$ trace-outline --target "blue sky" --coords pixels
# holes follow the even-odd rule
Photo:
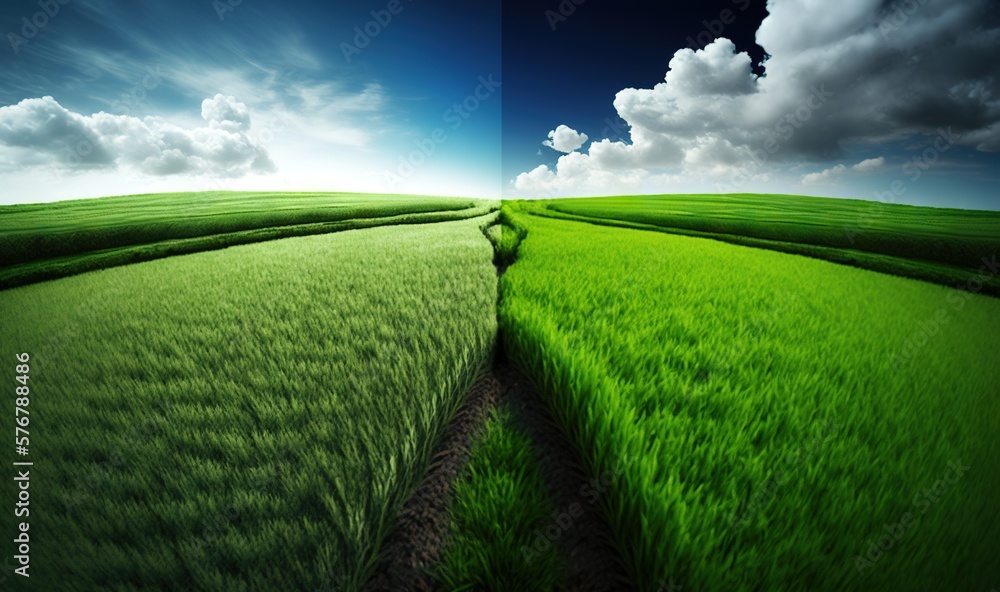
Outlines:
[[[949,207],[1000,209],[1000,6],[989,0],[840,0],[716,0],[667,4],[657,0],[505,0],[462,6],[440,0],[357,0],[333,3],[260,0],[40,0],[12,0],[0,12],[0,203],[172,190],[332,190],[479,196],[536,197],[645,193],[797,193]]]
[[[1000,209],[1000,39],[1000,4],[986,0],[923,0],[911,2],[892,0],[711,0],[669,3],[644,0],[561,2],[504,1],[504,195],[514,197],[657,193],[757,192],[823,195],[946,207]]]
[[[100,0],[52,0],[48,15],[37,2],[15,0],[0,7],[0,30],[5,36],[0,63],[0,203],[52,200],[112,194],[199,189],[337,190],[497,197],[500,184],[500,2],[488,2],[460,13],[439,3],[404,0],[337,2],[246,0],[176,0],[171,2]],[[371,34],[359,37],[356,27]]]

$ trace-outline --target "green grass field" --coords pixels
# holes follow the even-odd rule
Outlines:
[[[356,589],[370,571],[377,547],[399,507],[422,476],[438,434],[491,354],[496,332],[496,276],[490,247],[479,229],[488,219],[390,227],[284,240],[153,261],[0,292],[1,349],[14,369],[14,352],[30,352],[31,453],[37,474],[31,492],[32,578],[13,581],[24,590],[273,590]],[[3,499],[16,499],[15,481],[4,479]],[[4,512],[3,533],[15,532],[13,513]],[[14,414],[5,414],[4,433],[14,434]]]
[[[832,590],[937,589],[945,582],[955,589],[987,589],[997,581],[992,549],[1000,548],[1000,527],[994,519],[1000,456],[995,418],[1000,411],[999,300],[807,258],[692,238],[521,215],[528,232],[502,282],[501,324],[507,349],[546,388],[553,411],[595,474],[611,470],[619,477],[603,502],[640,590],[654,590],[671,581],[692,590]],[[914,521],[889,550],[864,563],[871,544],[910,515]],[[972,467],[939,498],[921,493],[952,473],[950,462]]]
[[[504,405],[489,418],[473,450],[465,472],[455,486],[451,532],[441,565],[434,571],[444,590],[489,590],[497,592],[553,591],[561,578],[559,558],[553,545],[542,551],[525,552],[534,542],[536,531],[546,528],[556,507],[546,493],[546,484],[530,441],[509,408]]]
[[[539,215],[717,239],[738,244],[809,256],[905,277],[911,277],[951,286],[968,284],[970,271],[978,273],[989,265],[996,265],[995,257],[1000,249],[1000,212],[939,209],[878,202],[785,195],[736,194],[732,195],[668,195],[548,200],[519,202],[519,208]],[[1000,280],[994,271],[982,277],[982,285],[973,284],[972,290],[1000,296]]]
[[[497,203],[471,199],[336,193],[254,193],[212,192],[124,196],[0,207],[0,289],[111,267],[159,258],[264,241],[386,225],[438,222],[478,217],[496,209]]]
[[[1000,584],[994,551],[1000,547],[1000,443],[996,439],[1000,382],[1000,280],[991,263],[1000,248],[1000,215],[793,196],[643,196],[497,203],[466,199],[344,194],[215,193],[127,196],[0,209],[0,349],[13,373],[16,353],[31,354],[28,415],[7,415],[4,430],[13,435],[19,417],[30,418],[32,579],[14,578],[13,590],[359,590],[375,569],[381,542],[429,465],[441,433],[498,346],[532,378],[592,479],[612,477],[594,500],[634,581],[641,591],[693,590],[990,590]],[[443,561],[429,568],[446,590],[559,590],[571,566],[554,547],[526,562],[525,549],[553,516],[552,477],[540,469],[539,452],[511,409],[501,406],[484,427],[456,483]],[[15,500],[18,485],[5,478],[0,497]],[[14,534],[18,519],[7,512],[0,529]]]

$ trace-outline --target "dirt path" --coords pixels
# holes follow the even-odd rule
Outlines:
[[[423,481],[398,516],[396,526],[382,547],[380,565],[364,589],[369,592],[394,591],[429,591],[439,589],[426,571],[440,559],[450,523],[449,507],[452,499],[452,484],[467,462],[469,450],[492,408],[506,403],[532,440],[558,513],[539,535],[557,546],[568,570],[561,590],[569,592],[604,592],[632,590],[602,511],[593,503],[592,488],[575,451],[555,423],[548,409],[524,374],[501,359],[472,388],[464,405],[450,425]],[[535,544],[547,544],[536,538]]]
[[[476,382],[456,417],[448,427],[424,480],[397,517],[396,525],[383,545],[378,568],[363,590],[367,592],[433,591],[440,589],[426,571],[440,560],[449,527],[453,484],[468,461],[469,451],[491,411],[498,406],[507,405],[530,438],[544,473],[557,512],[538,534],[534,545],[556,544],[566,568],[566,576],[559,590],[567,592],[627,592],[635,589],[626,573],[619,553],[612,542],[611,531],[602,511],[595,503],[594,489],[575,450],[555,422],[547,406],[526,376],[506,360],[501,332],[497,341],[497,356],[493,368]],[[496,259],[498,277],[509,267]]]
[[[555,422],[548,408],[528,379],[519,369],[502,362],[493,369],[505,389],[504,400],[509,404],[532,441],[556,507],[556,514],[538,535],[555,542],[566,566],[566,576],[560,589],[569,592],[606,592],[635,590],[623,566],[619,552],[614,546],[610,527],[596,501],[595,489],[586,474],[578,454]]]
[[[365,586],[365,591],[427,591],[436,589],[434,582],[426,573],[426,569],[439,561],[450,523],[449,509],[452,497],[452,484],[468,461],[469,449],[492,409],[497,405],[504,389],[490,371],[480,378],[471,389],[465,402],[447,429],[425,477],[396,518],[396,525],[382,546],[380,563],[374,575]]]

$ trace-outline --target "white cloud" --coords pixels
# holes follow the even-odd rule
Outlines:
[[[829,182],[835,178],[841,176],[849,171],[861,173],[870,173],[881,169],[885,163],[885,157],[879,157],[864,160],[850,167],[850,169],[844,165],[840,164],[817,173],[810,173],[803,176],[801,180],[803,184],[817,184]]]
[[[803,176],[802,181],[803,184],[817,184],[831,181],[833,178],[838,177],[844,173],[847,169],[844,165],[840,164],[817,173],[811,173]]]
[[[619,192],[631,191],[624,179],[672,179],[677,176],[701,180],[720,191],[738,191],[753,179],[775,174],[793,182],[800,178],[799,168],[807,162],[828,162],[844,158],[847,149],[935,136],[940,128],[953,128],[961,143],[985,151],[1000,150],[1000,76],[996,76],[995,55],[1000,52],[1000,21],[988,12],[989,0],[955,3],[948,0],[923,0],[901,25],[887,32],[886,19],[895,8],[882,0],[768,0],[768,14],[757,32],[757,41],[769,56],[763,65],[766,76],[755,77],[748,54],[739,51],[730,40],[721,37],[701,50],[682,49],[673,54],[663,81],[652,88],[624,88],[616,94],[613,107],[630,128],[627,140],[593,140],[588,151],[563,156],[547,177],[537,170],[514,179],[514,188],[523,193],[538,191],[537,182],[543,179],[547,187],[590,192],[581,179],[597,179],[612,171],[622,179]],[[805,182],[827,181],[847,171],[841,164],[801,178]],[[884,159],[870,159],[851,168],[854,173],[871,172],[884,165]]]
[[[249,110],[245,104],[240,103],[232,96],[225,96],[217,93],[214,98],[206,99],[202,102],[201,114],[203,119],[209,122],[210,127],[235,132],[247,131],[250,127],[250,117]]]
[[[514,182],[519,189],[544,193],[554,193],[558,191],[556,174],[544,165],[540,165],[529,172],[520,173]]]
[[[183,128],[158,117],[139,118],[126,115],[113,115],[102,112],[87,116],[67,110],[51,97],[24,100],[15,105],[0,108],[0,154],[5,167],[14,170],[32,167],[66,170],[108,170],[129,169],[153,176],[182,174],[199,175],[240,176],[253,172],[271,172],[275,168],[266,150],[247,134],[251,126],[249,109],[234,98],[218,95],[202,103],[202,115],[208,126]]]
[[[543,141],[543,145],[564,153],[569,153],[577,150],[589,139],[586,134],[580,133],[565,125],[559,125],[556,129],[548,132],[548,140]]]
[[[867,159],[853,166],[852,169],[853,170],[863,173],[873,172],[882,168],[885,163],[885,157],[876,157],[878,158]]]
[[[675,53],[665,80],[673,93],[688,96],[731,95],[741,95],[753,93],[756,89],[756,77],[751,70],[751,61],[748,54],[736,52],[735,46],[729,39],[721,38],[699,51],[683,49]]]
[[[394,96],[397,85],[380,85],[384,73],[365,68],[346,68],[312,39],[291,16],[277,9],[268,11],[268,19],[248,19],[235,29],[209,19],[195,19],[181,38],[149,29],[146,24],[175,17],[176,8],[166,3],[144,2],[141,22],[104,0],[89,0],[79,5],[81,15],[100,27],[101,36],[83,35],[69,29],[31,45],[31,55],[0,68],[0,107],[11,106],[2,116],[20,118],[25,98],[53,96],[62,104],[43,106],[70,129],[64,133],[16,138],[0,129],[0,204],[149,192],[230,189],[383,192],[496,196],[495,168],[487,168],[475,154],[461,148],[457,133],[412,177],[393,189],[387,186],[383,175],[437,124],[417,116],[424,111],[409,94]],[[101,135],[96,128],[99,118],[107,128],[136,128],[123,137],[112,129]],[[253,169],[267,169],[272,161],[278,170],[273,174],[234,176]],[[81,139],[91,143],[85,158],[74,152]],[[132,137],[134,153],[120,146]]]

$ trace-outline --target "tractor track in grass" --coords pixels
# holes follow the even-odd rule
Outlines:
[[[442,589],[429,572],[441,559],[450,526],[450,509],[454,484],[469,460],[469,453],[492,411],[499,406],[507,406],[530,439],[537,459],[541,465],[556,512],[544,528],[537,532],[533,544],[555,544],[564,565],[564,579],[556,589],[567,592],[599,592],[630,591],[635,589],[626,571],[620,554],[613,542],[612,531],[601,509],[588,499],[587,491],[591,484],[578,454],[560,429],[545,403],[526,375],[508,361],[504,352],[502,331],[498,331],[496,353],[492,368],[481,376],[470,390],[460,410],[448,426],[424,479],[397,516],[395,525],[382,546],[376,570],[363,589],[368,592],[433,591]],[[495,261],[499,279],[510,265],[498,257]],[[498,288],[498,305],[502,296]]]
[[[494,366],[494,373],[504,387],[504,402],[510,406],[515,416],[531,440],[556,509],[556,514],[537,535],[534,543],[539,544],[542,539],[553,538],[565,567],[565,577],[558,589],[570,592],[605,592],[634,590],[619,552],[613,542],[612,532],[601,508],[591,502],[592,484],[576,451],[557,424],[548,407],[525,374],[503,359]]]
[[[363,589],[369,592],[410,591],[431,591],[441,589],[428,571],[439,561],[447,539],[454,482],[459,477],[469,458],[469,452],[492,409],[507,404],[532,442],[535,453],[542,467],[558,515],[567,515],[576,507],[571,523],[559,522],[554,516],[546,527],[551,527],[555,544],[565,565],[565,579],[558,589],[570,592],[604,592],[634,590],[611,536],[611,530],[600,508],[590,503],[586,492],[591,483],[577,454],[554,420],[546,405],[523,373],[499,355],[494,366],[475,383],[462,407],[449,426],[422,482],[397,516],[395,526],[382,546],[378,567]],[[543,528],[534,542],[538,544],[546,536]]]
[[[423,480],[397,516],[395,526],[383,544],[377,569],[363,589],[367,591],[423,591],[436,590],[437,586],[427,571],[440,560],[450,524],[449,510],[452,497],[452,486],[468,461],[470,448],[492,410],[497,406],[502,393],[502,386],[491,371],[479,378],[470,390],[462,406],[447,428]]]

